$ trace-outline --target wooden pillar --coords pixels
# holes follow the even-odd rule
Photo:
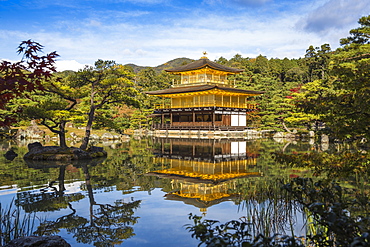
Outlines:
[[[214,159],[215,155],[215,140],[213,140],[212,143],[212,156]]]
[[[236,126],[240,126],[240,113],[239,111],[237,115],[238,117],[238,125]]]
[[[246,115],[246,127],[248,127],[249,121],[250,118],[248,113],[249,113],[247,110]]]
[[[171,111],[170,116],[170,127],[172,127],[173,119],[173,114]]]
[[[213,110],[212,113],[212,120],[211,118],[212,122],[212,125],[214,128],[215,124],[215,110]]]

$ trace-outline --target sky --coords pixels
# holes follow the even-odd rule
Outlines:
[[[70,69],[76,71],[87,65],[93,65],[97,59],[112,60],[119,64],[131,63],[142,66],[157,66],[176,58],[185,57],[198,60],[206,51],[208,59],[213,60],[223,57],[229,59],[237,54],[252,58],[261,55],[271,58],[295,58],[304,57],[307,48],[311,45],[318,47],[328,43],[332,49],[338,48],[340,39],[348,36],[351,29],[359,27],[359,18],[370,14],[369,0],[167,0],[0,0],[0,60],[18,61],[22,58],[16,52],[18,46],[22,41],[31,39],[44,45],[44,53],[55,51],[60,55],[56,64],[59,71]]]

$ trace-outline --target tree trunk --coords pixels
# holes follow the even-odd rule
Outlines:
[[[83,172],[85,176],[85,180],[86,188],[88,192],[89,201],[90,223],[91,227],[95,227],[95,220],[93,206],[96,205],[95,198],[94,200],[94,195],[90,179],[90,177],[87,165],[85,164],[83,165],[82,166]]]
[[[89,140],[90,134],[91,136],[91,131],[94,118],[95,110],[95,106],[93,105],[90,107],[90,111],[88,115],[88,122],[86,126],[85,135],[83,139],[82,143],[80,147],[81,149],[86,150],[88,146]]]
[[[59,146],[63,148],[65,148],[67,147],[65,133],[66,133],[65,131],[66,121],[62,121],[56,124],[56,126],[50,126],[47,124],[45,119],[42,119],[42,120],[41,124],[48,128],[51,132],[57,134],[59,137]],[[58,127],[59,125],[59,129],[60,130],[54,129]]]
[[[65,131],[66,121],[65,123],[64,121],[60,123],[59,132],[58,132],[60,143],[60,147],[65,148],[67,147],[66,140]]]
[[[60,166],[59,171],[59,175],[58,179],[59,183],[59,189],[57,193],[57,194],[61,196],[63,195],[65,190],[66,190],[64,181],[65,179],[65,175],[66,165],[62,165],[64,166]]]
[[[282,123],[283,127],[288,133],[292,133],[293,132],[289,130],[285,124],[284,120],[282,118]]]

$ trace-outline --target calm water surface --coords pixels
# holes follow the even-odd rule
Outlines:
[[[136,139],[123,143],[99,143],[95,145],[104,146],[108,153],[107,159],[84,162],[65,163],[47,162],[25,162],[21,157],[27,152],[26,143],[4,142],[0,144],[2,155],[11,148],[20,155],[10,162],[0,155],[0,202],[4,209],[13,204],[19,207],[23,213],[31,213],[37,215],[37,226],[34,230],[36,234],[59,234],[73,246],[197,246],[198,242],[186,229],[185,225],[193,223],[188,218],[190,213],[223,222],[243,217],[253,219],[257,230],[263,228],[270,232],[283,232],[288,228],[286,221],[273,219],[289,219],[294,221],[296,231],[300,234],[305,231],[303,226],[304,216],[296,210],[281,211],[287,204],[269,195],[261,197],[261,192],[266,186],[271,190],[280,186],[278,181],[308,174],[304,171],[281,167],[273,161],[270,153],[275,151],[296,152],[309,150],[311,146],[307,143],[279,143],[272,140],[257,140],[253,141],[235,140]]]

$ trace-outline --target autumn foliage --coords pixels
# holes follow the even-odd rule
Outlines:
[[[18,47],[17,53],[22,55],[21,60],[13,63],[5,60],[0,61],[0,110],[4,110],[8,102],[12,99],[19,96],[26,91],[32,91],[36,89],[42,89],[42,81],[49,81],[52,77],[52,73],[56,72],[55,59],[59,56],[55,51],[45,55],[38,55],[42,52],[43,46],[40,44],[31,40],[21,42],[21,43]],[[8,125],[15,120],[10,116],[3,116],[0,119],[0,126]]]

